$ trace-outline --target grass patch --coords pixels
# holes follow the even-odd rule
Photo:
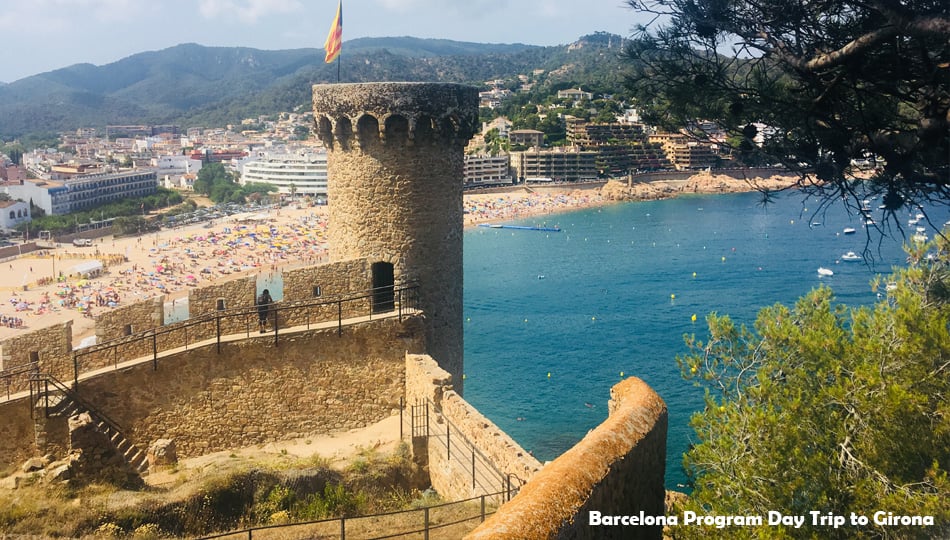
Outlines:
[[[296,460],[279,459],[262,462],[251,460],[237,463],[228,457],[199,469],[176,468],[175,479],[163,487],[130,491],[107,485],[89,485],[79,488],[48,484],[42,481],[10,491],[0,491],[0,535],[36,535],[43,536],[152,539],[172,536],[189,537],[254,526],[375,513],[407,508],[418,498],[418,487],[410,484],[414,471],[407,447],[402,444],[394,454],[382,454],[375,450],[364,450],[343,470],[332,468],[330,460],[317,456]]]

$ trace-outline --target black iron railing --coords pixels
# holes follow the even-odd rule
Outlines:
[[[482,522],[496,511],[488,506],[492,497],[506,500],[510,498],[509,494],[503,491],[457,501],[428,506],[420,508],[367,515],[334,518],[286,524],[266,525],[207,536],[199,537],[199,540],[207,540],[230,537],[238,537],[253,540],[254,534],[275,529],[298,529],[299,537],[318,538],[337,538],[346,540],[348,534],[367,540],[380,540],[403,537],[430,538],[430,533],[477,520]],[[473,514],[460,517],[456,515],[446,519],[433,518],[438,511],[469,504],[479,501],[479,509]],[[353,531],[354,524],[372,521],[370,528],[373,532],[367,533],[365,527],[360,531]],[[406,525],[404,521],[412,521],[412,514],[417,514],[419,525]],[[386,522],[394,518],[404,523],[389,524]],[[465,533],[452,536],[460,537]],[[311,530],[300,530],[307,528]]]
[[[187,350],[199,343],[204,344],[214,338],[219,353],[223,337],[242,334],[248,338],[257,333],[259,314],[257,306],[248,306],[198,315],[185,321],[140,332],[73,351],[73,381],[76,385],[80,374],[111,365],[117,369],[119,363],[130,359],[151,356],[156,370],[159,353],[177,349]],[[279,344],[281,331],[302,326],[309,330],[313,325],[336,322],[339,336],[343,334],[344,320],[365,318],[371,320],[396,316],[400,319],[417,312],[419,287],[414,283],[404,285],[374,289],[365,292],[302,302],[286,303],[276,302],[269,306],[267,314],[267,334],[272,335],[275,346]],[[391,292],[393,300],[389,311],[381,312],[374,309],[373,299],[378,297],[380,289]]]

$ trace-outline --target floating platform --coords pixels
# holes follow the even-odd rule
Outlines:
[[[561,228],[557,227],[529,226],[510,225],[494,224],[482,223],[477,226],[486,228],[507,229],[526,230],[552,232],[561,232]]]

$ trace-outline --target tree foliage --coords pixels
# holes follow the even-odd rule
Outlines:
[[[880,279],[881,299],[872,307],[850,308],[835,304],[832,291],[824,286],[809,293],[791,308],[778,304],[760,311],[753,330],[735,324],[728,316],[710,315],[707,319],[710,335],[706,342],[687,336],[690,355],[677,359],[685,377],[706,388],[706,408],[691,419],[698,441],[683,457],[694,490],[685,506],[707,515],[766,515],[769,510],[805,516],[811,511],[849,516],[851,512],[870,517],[875,511],[934,516],[936,527],[849,526],[839,529],[806,525],[802,530],[784,530],[773,527],[736,531],[736,537],[779,536],[839,538],[884,537],[921,538],[942,537],[950,532],[950,344],[950,240],[942,236],[935,242],[937,258],[926,257],[928,246],[910,248],[911,266],[898,271],[886,285]],[[679,530],[677,537],[689,537],[691,531]],[[694,531],[698,536],[715,531]]]
[[[50,230],[54,235],[75,232],[79,225],[112,218],[140,216],[145,212],[164,208],[181,203],[183,199],[179,192],[159,187],[154,194],[143,197],[123,199],[105,204],[85,211],[59,215],[47,215],[38,207],[31,204],[31,214],[33,218],[31,223],[17,226],[17,230],[24,230],[28,227],[32,230]]]
[[[761,152],[768,163],[782,162],[799,171],[813,171],[819,183],[803,180],[800,186],[829,197],[852,194],[851,159],[878,158],[883,164],[871,185],[872,194],[882,194],[888,210],[896,210],[906,203],[933,200],[946,204],[950,198],[950,3],[940,0],[909,0],[904,2],[839,0],[816,2],[725,0],[627,0],[637,11],[657,15],[653,23],[641,27],[627,52],[634,70],[630,85],[653,121],[676,129],[697,119],[716,120],[731,135],[747,142],[757,134],[766,135],[764,147],[744,146],[746,156]],[[749,125],[761,122],[776,132],[758,132]]]
[[[233,202],[242,203],[245,199],[245,195],[240,186],[236,183],[232,174],[226,170],[222,163],[210,163],[203,166],[199,171],[194,184],[194,192],[207,196],[214,202]]]

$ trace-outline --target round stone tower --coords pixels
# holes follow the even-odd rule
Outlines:
[[[462,199],[464,147],[478,128],[478,88],[460,85],[428,83],[370,83],[313,85],[314,118],[318,137],[328,149],[328,180],[330,260],[337,261],[364,258],[370,260],[374,289],[383,290],[394,283],[418,282],[420,306],[425,313],[427,352],[452,375],[455,389],[462,391],[463,341],[462,303],[463,299],[463,203]]]

